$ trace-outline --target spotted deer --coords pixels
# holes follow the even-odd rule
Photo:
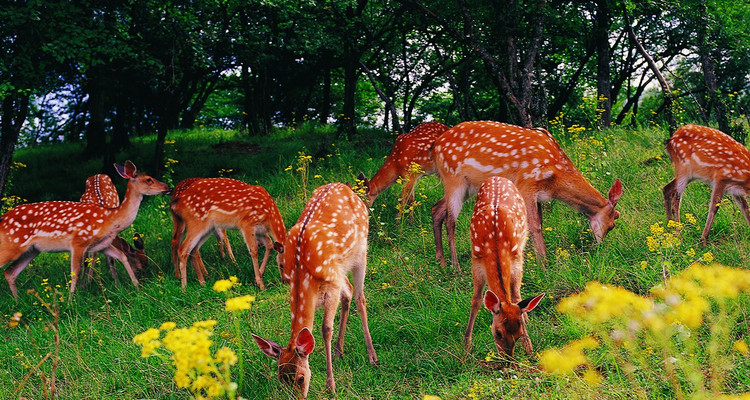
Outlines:
[[[316,307],[324,307],[322,334],[325,345],[327,379],[326,386],[331,393],[335,393],[335,384],[332,367],[332,330],[336,311],[341,301],[341,313],[339,321],[339,331],[335,351],[337,358],[343,354],[343,338],[353,294],[360,315],[369,361],[373,364],[378,363],[368,326],[366,300],[363,290],[367,257],[368,210],[365,204],[348,186],[341,183],[332,183],[316,188],[296,224],[292,227],[285,243],[283,276],[290,286],[291,324],[291,337],[287,346],[283,347],[272,341],[253,335],[259,347],[265,354],[278,360],[278,376],[281,381],[291,384],[297,389],[302,397],[307,397],[310,381],[309,356],[315,344],[312,332]],[[355,285],[349,284],[347,277],[350,271]]]
[[[432,154],[446,194],[432,207],[433,229],[436,247],[436,257],[442,266],[446,265],[443,254],[441,226],[445,220],[452,261],[455,268],[459,268],[455,246],[455,232],[456,220],[466,198],[474,194],[483,181],[492,176],[501,176],[513,181],[525,201],[528,220],[528,226],[536,252],[543,262],[547,259],[542,233],[542,217],[539,203],[556,199],[561,200],[588,217],[596,241],[600,242],[613,227],[620,214],[615,207],[622,194],[622,184],[618,178],[609,191],[608,199],[604,197],[583,177],[548,131],[540,128],[529,129],[507,124],[489,121],[472,121],[462,123],[445,132],[435,142]]]
[[[105,174],[98,174],[87,178],[85,185],[85,190],[79,201],[83,203],[90,203],[99,205],[103,207],[112,209],[118,207],[120,203],[119,195],[115,186],[109,176]],[[127,257],[136,275],[147,265],[148,260],[145,254],[143,241],[141,235],[136,233],[134,236],[133,246],[119,236],[116,236],[111,243]],[[110,273],[115,281],[119,281],[115,268],[113,257],[105,256]],[[91,254],[91,261],[88,266],[87,281],[91,282],[93,274],[93,260],[97,259],[97,254]]]
[[[750,225],[750,214],[746,197],[750,190],[750,151],[743,145],[719,130],[699,125],[686,125],[676,130],[665,145],[675,170],[675,177],[663,189],[667,219],[679,222],[681,197],[688,184],[692,181],[698,179],[712,186],[712,190],[709,206],[709,211],[701,239],[704,247],[720,201],[724,193],[728,192]]]
[[[171,189],[168,185],[144,174],[137,173],[136,166],[128,160],[123,167],[115,163],[118,174],[129,181],[122,204],[115,208],[105,208],[96,204],[64,201],[53,201],[24,204],[15,207],[0,217],[0,265],[10,264],[5,269],[4,274],[13,295],[17,299],[16,278],[33,258],[41,252],[60,252],[65,251],[71,253],[71,276],[70,293],[74,293],[80,273],[81,264],[86,252],[102,252],[120,261],[125,267],[134,285],[138,288],[139,283],[125,255],[112,244],[113,239],[122,231],[133,223],[144,195],[168,194]]]
[[[181,279],[179,267],[179,261],[177,253],[180,242],[185,234],[185,223],[180,217],[173,212],[171,212],[173,223],[173,232],[171,240],[171,250],[175,276],[176,279]],[[217,228],[214,232],[219,246],[219,250],[222,260],[226,255],[233,263],[237,263],[229,241],[224,229]],[[181,181],[173,188],[170,204],[175,202],[188,186],[204,178],[193,177],[185,179]],[[201,259],[199,250],[195,251],[197,258],[191,259],[192,264],[201,268],[201,272],[205,277],[207,273]]]
[[[400,196],[399,206],[399,217],[408,203],[414,201],[414,189],[418,179],[423,176],[438,173],[430,156],[430,150],[437,137],[450,128],[450,127],[442,123],[434,121],[421,124],[411,131],[397,137],[390,154],[372,179],[367,195],[371,207],[377,197],[391,186],[400,178],[404,179],[405,183]],[[421,172],[417,172],[412,169],[415,163]]]
[[[471,220],[470,231],[472,249],[471,253],[474,288],[468,325],[464,337],[466,351],[470,351],[474,324],[483,296],[485,306],[492,314],[492,333],[498,354],[504,354],[512,357],[515,343],[521,337],[523,346],[529,356],[533,353],[533,349],[526,327],[527,320],[526,313],[532,311],[543,297],[545,293],[522,300],[520,290],[522,285],[524,250],[527,238],[527,227],[526,208],[523,198],[513,183],[505,178],[495,176],[487,179],[480,187]],[[490,288],[481,296],[486,284]]]
[[[186,271],[187,258],[191,257],[200,285],[205,284],[203,263],[198,251],[208,237],[219,230],[234,229],[240,230],[253,262],[256,284],[262,289],[266,289],[262,279],[272,247],[278,251],[277,261],[280,266],[283,248],[282,243],[286,239],[286,232],[283,220],[275,202],[264,188],[233,179],[225,178],[205,178],[188,185],[177,198],[171,202],[170,207],[174,216],[184,224],[185,238],[179,246],[177,252],[182,288],[186,287],[187,280]],[[262,263],[258,264],[258,243],[262,244],[266,249]]]

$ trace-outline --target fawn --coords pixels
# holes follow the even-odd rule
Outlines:
[[[310,382],[309,356],[315,344],[312,332],[316,307],[324,307],[322,334],[325,345],[327,379],[326,386],[331,393],[335,393],[335,384],[332,368],[332,332],[335,314],[340,302],[341,308],[338,337],[335,352],[340,357],[343,353],[343,338],[353,294],[360,315],[369,361],[373,364],[378,363],[368,326],[366,299],[363,291],[367,259],[368,211],[367,206],[346,184],[332,183],[316,188],[296,224],[291,228],[285,243],[283,277],[290,285],[291,325],[291,337],[287,346],[283,347],[272,341],[253,335],[259,347],[265,354],[278,360],[278,376],[281,381],[291,384],[306,398]],[[345,276],[351,271],[354,283],[353,287]]]
[[[712,186],[708,217],[701,237],[703,246],[707,245],[706,240],[722,197],[725,192],[728,192],[750,225],[750,214],[746,197],[750,188],[750,151],[743,145],[719,130],[699,125],[685,125],[675,131],[665,145],[675,170],[675,177],[663,189],[667,219],[679,222],[681,217],[679,213],[682,193],[691,181],[698,179]]]
[[[138,174],[135,165],[128,160],[123,167],[115,163],[116,172],[129,181],[123,202],[116,208],[105,208],[95,204],[65,201],[51,201],[18,205],[0,217],[0,265],[11,264],[5,268],[4,274],[13,295],[17,299],[18,295],[15,281],[20,273],[36,255],[42,252],[59,252],[66,251],[71,253],[71,278],[70,293],[74,293],[80,272],[81,264],[86,253],[101,251],[105,254],[119,260],[125,267],[134,285],[138,288],[139,283],[125,255],[112,244],[113,239],[123,230],[130,226],[136,217],[139,207],[144,195],[168,194],[171,189],[168,185],[144,174]]]
[[[471,221],[470,229],[472,249],[472,267],[474,288],[468,325],[464,337],[466,351],[470,350],[474,323],[482,300],[482,292],[486,283],[489,288],[484,295],[484,305],[492,314],[492,333],[498,353],[507,355],[512,357],[515,343],[520,338],[527,354],[533,354],[533,348],[526,329],[527,318],[526,313],[532,311],[543,297],[545,293],[522,300],[520,291],[523,272],[523,253],[527,239],[526,207],[523,198],[513,183],[507,179],[495,176],[487,179],[480,187]]]
[[[559,199],[588,216],[596,241],[600,242],[613,227],[620,213],[614,209],[622,194],[622,184],[618,178],[609,191],[608,198],[604,198],[583,176],[572,163],[548,131],[540,128],[529,129],[507,124],[489,121],[473,121],[462,123],[443,133],[435,142],[432,154],[446,194],[432,207],[433,229],[436,247],[436,257],[442,266],[446,264],[443,254],[441,226],[445,220],[452,261],[455,268],[459,268],[455,247],[455,230],[456,220],[466,198],[474,194],[479,186],[488,178],[494,176],[504,176],[515,184],[524,200],[527,208],[528,226],[536,251],[543,263],[546,259],[546,251],[543,240],[540,202]]]

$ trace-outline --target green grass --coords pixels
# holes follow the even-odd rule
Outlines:
[[[339,399],[414,399],[430,393],[446,399],[469,397],[546,399],[584,397],[631,398],[628,380],[609,364],[605,382],[593,392],[576,392],[582,384],[539,373],[535,361],[517,348],[517,363],[503,371],[486,367],[481,361],[495,348],[488,328],[491,314],[482,310],[478,316],[471,354],[464,354],[462,339],[468,317],[471,288],[468,224],[474,200],[465,203],[457,229],[460,272],[440,267],[435,260],[429,209],[443,193],[436,176],[420,180],[417,191],[427,197],[415,210],[413,222],[396,220],[397,187],[378,197],[370,221],[368,272],[366,283],[370,328],[381,365],[369,366],[355,305],[349,322],[343,359],[333,361]],[[249,334],[256,333],[285,345],[289,338],[288,287],[281,283],[277,269],[270,265],[264,278],[268,289],[262,292],[253,285],[252,263],[237,232],[229,232],[238,264],[221,260],[215,241],[209,239],[201,251],[210,275],[208,287],[200,287],[189,268],[187,290],[183,293],[173,275],[169,249],[171,226],[166,197],[146,199],[132,228],[125,233],[142,232],[152,264],[142,278],[142,289],[136,292],[120,265],[118,286],[101,267],[95,282],[77,290],[74,299],[60,303],[60,350],[57,372],[58,399],[180,399],[189,397],[188,392],[175,388],[170,367],[155,358],[142,359],[132,337],[167,320],[185,326],[210,317],[219,321],[213,340],[238,350],[245,361],[241,394],[250,399],[271,399],[292,397],[276,378],[276,362],[259,352]],[[661,189],[671,178],[672,172],[662,146],[665,132],[616,129],[596,136],[602,141],[585,148],[587,140],[566,140],[561,143],[576,164],[604,194],[618,176],[623,181],[624,193],[617,207],[623,214],[603,244],[596,245],[585,217],[559,201],[544,205],[544,233],[549,259],[546,271],[535,262],[528,244],[523,291],[524,297],[546,291],[547,296],[531,316],[530,333],[536,351],[563,345],[587,332],[554,309],[561,297],[578,292],[591,280],[622,286],[642,295],[661,280],[661,265],[645,244],[651,224],[665,221]],[[389,151],[394,137],[373,129],[350,141],[335,141],[333,129],[307,126],[297,130],[284,130],[264,138],[247,138],[233,132],[200,130],[171,133],[166,154],[175,161],[166,180],[173,184],[186,177],[225,175],[264,186],[277,201],[288,230],[296,220],[305,203],[299,172],[295,171],[298,152],[313,155],[306,191],[331,181],[352,181],[360,170],[371,178]],[[43,278],[65,296],[69,272],[69,258],[59,253],[39,255],[17,280],[21,298],[15,303],[6,286],[0,289],[0,313],[7,321],[14,312],[23,312],[24,325],[16,328],[0,325],[0,399],[43,398],[40,370],[50,377],[50,360],[20,384],[35,363],[54,348],[53,333],[45,328],[53,319],[26,290],[35,289],[44,295]],[[86,177],[99,172],[100,161],[76,162],[81,146],[69,144],[18,150],[16,160],[27,165],[13,175],[13,193],[31,201],[79,198]],[[700,248],[700,233],[707,213],[708,187],[695,182],[685,193],[682,212],[695,214],[699,226],[686,226],[672,272],[686,267],[680,255],[692,246],[698,255],[710,250],[718,262],[742,268],[749,267],[750,229],[734,205],[719,210],[705,249]],[[236,274],[244,285],[234,293],[256,295],[250,314],[241,318],[242,335],[234,341],[229,316],[223,309],[224,296],[209,289],[211,281]],[[329,398],[325,390],[325,361],[319,328],[323,316],[319,311],[313,333],[319,342],[310,358],[312,373],[310,398]],[[155,137],[137,138],[129,151],[118,156],[118,162],[131,159],[147,174]],[[750,391],[746,359],[738,359],[727,386],[734,392]],[[651,398],[674,398],[667,385],[647,388]],[[735,337],[748,337],[747,317],[734,328]],[[124,179],[116,183],[123,194]]]

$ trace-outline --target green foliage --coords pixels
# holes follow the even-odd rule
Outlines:
[[[445,399],[482,398],[567,399],[585,396],[580,387],[537,370],[538,359],[518,352],[516,361],[503,371],[489,354],[496,350],[489,329],[490,313],[480,311],[471,353],[463,354],[463,335],[468,318],[471,289],[468,224],[473,201],[467,201],[458,220],[457,243],[462,272],[440,267],[435,260],[429,207],[442,196],[442,188],[435,176],[422,179],[416,187],[422,203],[412,209],[413,222],[396,220],[399,187],[390,188],[377,199],[371,211],[367,278],[365,283],[371,332],[381,365],[369,366],[358,316],[349,319],[344,356],[333,364],[340,399],[417,398],[430,393]],[[250,333],[275,337],[282,345],[289,337],[288,287],[281,282],[277,268],[268,266],[265,292],[248,283],[235,290],[236,295],[255,295],[251,314],[230,321],[224,311],[225,297],[210,289],[214,281],[236,275],[240,282],[253,282],[251,261],[237,232],[228,232],[239,263],[222,260],[212,239],[206,242],[201,252],[210,276],[207,287],[200,287],[189,268],[187,290],[183,293],[173,273],[169,249],[172,222],[164,198],[146,198],[134,224],[122,237],[129,238],[134,231],[142,233],[151,263],[141,280],[144,287],[138,291],[122,276],[117,285],[103,269],[97,269],[94,281],[60,304],[59,334],[58,399],[187,398],[190,391],[176,387],[169,361],[142,357],[132,338],[169,320],[184,328],[203,320],[218,320],[212,337],[214,348],[229,347],[244,361],[242,381],[237,394],[246,398],[279,399],[294,397],[276,378],[276,363],[255,348]],[[528,245],[522,294],[546,292],[547,296],[530,316],[529,333],[537,353],[587,336],[587,328],[556,311],[560,299],[582,291],[590,280],[620,286],[642,296],[663,280],[662,255],[649,249],[647,236],[653,236],[651,225],[665,222],[661,189],[673,175],[662,146],[666,131],[617,129],[594,132],[584,126],[576,140],[561,140],[561,145],[596,188],[605,192],[617,177],[623,180],[624,194],[617,207],[622,215],[603,243],[596,245],[585,217],[558,201],[543,204],[543,228],[549,255],[547,269],[541,269]],[[296,221],[304,205],[298,172],[283,170],[297,161],[301,150],[309,155],[307,191],[330,181],[353,181],[359,170],[372,177],[390,150],[392,135],[373,129],[348,141],[336,140],[333,127],[304,123],[297,129],[278,129],[266,138],[248,138],[235,132],[211,129],[175,131],[168,136],[174,183],[188,177],[226,175],[265,187],[277,202],[288,229]],[[42,398],[41,371],[50,377],[50,359],[35,368],[41,357],[54,349],[53,333],[47,329],[53,318],[27,290],[65,294],[69,276],[69,258],[64,254],[42,254],[19,276],[20,300],[16,304],[5,288],[0,302],[1,318],[9,322],[15,312],[22,312],[21,326],[0,325],[0,388],[1,399]],[[17,159],[27,165],[14,175],[14,193],[30,200],[78,198],[86,176],[96,173],[98,165],[77,161],[75,145],[66,144],[19,150]],[[696,258],[709,251],[718,263],[749,269],[750,229],[734,205],[719,208],[706,248],[700,251],[700,226],[705,220],[710,188],[697,182],[688,187],[682,203],[684,215],[690,213],[699,221],[680,230],[679,255],[695,248]],[[622,369],[601,369],[602,381],[590,398],[631,399],[633,385]],[[310,359],[312,371],[311,398],[325,398],[325,358],[318,328],[322,314],[318,314],[314,334],[318,343]],[[725,376],[728,393],[750,392],[748,358],[735,356]],[[132,152],[118,155],[118,162],[130,157],[144,172],[149,172],[142,155],[151,153],[153,136],[134,141]],[[674,398],[670,385],[638,380],[651,398]],[[741,312],[729,335],[731,342],[747,338],[748,320]],[[687,265],[681,261],[666,272],[671,277]],[[653,369],[641,373],[659,374],[657,353]],[[749,307],[747,296],[740,299],[741,310]],[[239,334],[232,326],[235,320],[240,326]]]

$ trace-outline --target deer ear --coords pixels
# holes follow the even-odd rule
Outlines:
[[[623,191],[621,180],[617,179],[611,188],[608,195],[609,201],[612,203],[613,207],[616,205],[620,198],[622,194],[622,189]]]
[[[284,252],[284,246],[282,243],[278,242],[274,242],[273,245],[274,251],[275,249],[278,253],[283,254]]]
[[[278,359],[280,356],[282,350],[281,346],[274,342],[260,337],[252,333],[252,336],[256,342],[261,351],[270,357]]]
[[[137,174],[137,169],[135,165],[129,160],[127,160],[125,164],[125,168],[128,173],[131,177],[135,177]]]
[[[500,302],[498,298],[495,293],[490,290],[486,290],[484,297],[484,304],[486,308],[490,311],[494,313],[499,311],[499,304]]]
[[[115,163],[113,164],[118,174],[122,177],[126,179],[130,179],[130,177],[127,173],[126,168],[116,163]]]
[[[298,334],[295,343],[297,351],[306,356],[310,354],[313,350],[315,345],[315,340],[309,329],[305,326]]]
[[[525,299],[518,303],[518,305],[522,312],[529,312],[533,310],[538,305],[541,300],[545,295],[545,293],[541,293],[541,294],[536,296]]]

